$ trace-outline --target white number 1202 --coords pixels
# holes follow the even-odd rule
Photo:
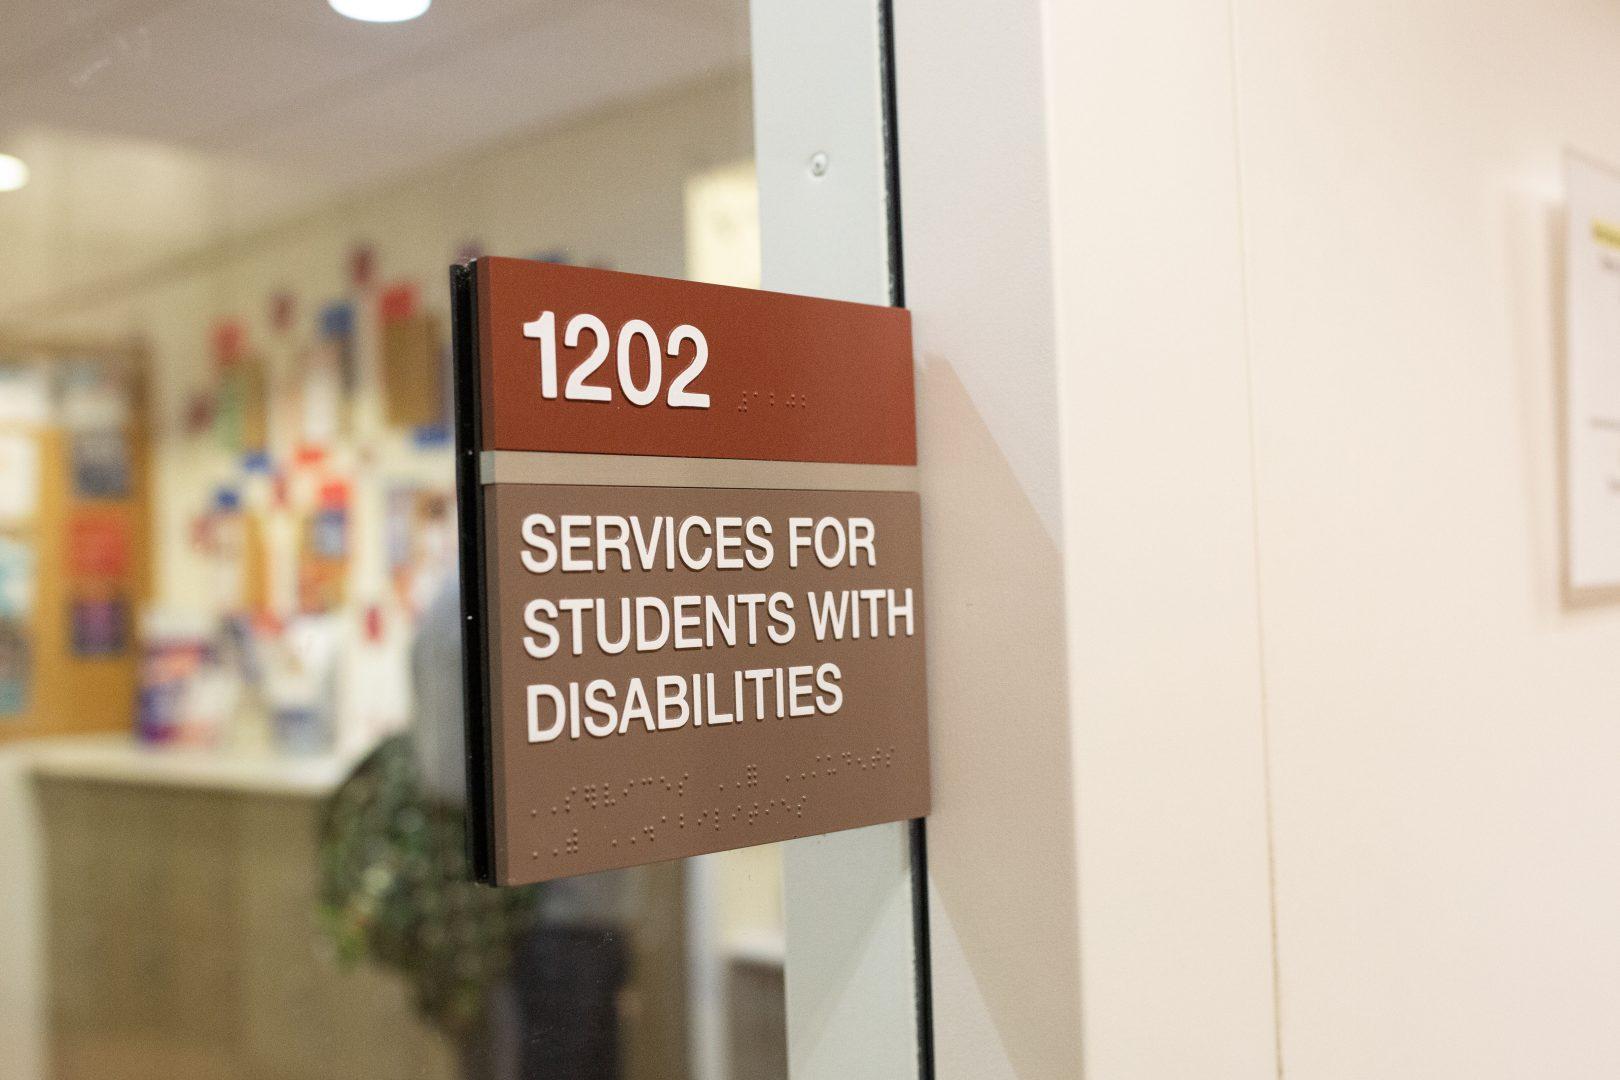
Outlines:
[[[671,408],[710,408],[710,395],[688,389],[708,362],[708,344],[702,332],[690,324],[681,324],[670,334],[665,352],[654,329],[644,320],[632,319],[619,328],[616,345],[618,383],[625,397],[639,408],[657,400],[661,388],[664,358],[678,359],[685,344],[693,345],[693,359],[670,383],[666,401]],[[586,381],[603,365],[614,342],[604,322],[596,315],[581,313],[568,320],[563,337],[564,347],[579,348],[581,336],[588,331],[593,341],[588,355],[568,376],[562,396],[568,400],[611,401],[612,387]],[[545,311],[537,319],[523,324],[524,337],[540,341],[542,398],[558,398],[558,367],[555,312]],[[646,356],[646,376],[639,385],[633,372],[638,342]]]

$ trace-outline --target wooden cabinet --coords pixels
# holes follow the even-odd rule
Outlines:
[[[49,1048],[56,1080],[332,1080],[451,1080],[458,1075],[452,1048],[416,1018],[405,986],[385,971],[338,969],[316,924],[316,801],[300,796],[159,786],[43,776],[36,780],[44,839]]]

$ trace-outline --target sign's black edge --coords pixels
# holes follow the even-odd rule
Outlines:
[[[452,355],[460,588],[468,853],[475,881],[494,884],[492,789],[489,720],[487,589],[485,577],[485,535],[484,496],[479,463],[482,446],[481,369],[478,347],[476,262],[449,267],[452,320]]]

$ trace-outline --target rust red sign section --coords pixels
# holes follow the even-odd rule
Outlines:
[[[915,465],[915,421],[909,312],[894,309],[507,258],[482,258],[476,263],[477,330],[481,383],[481,449],[891,465]]]

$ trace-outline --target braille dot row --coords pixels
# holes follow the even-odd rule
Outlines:
[[[783,396],[783,406],[789,408],[808,408],[808,400],[806,395],[798,393],[788,393]],[[737,412],[747,412],[750,400],[757,402],[761,394],[759,390],[743,391],[740,401],[736,407]],[[770,391],[766,397],[766,405],[774,407],[777,403],[775,391]]]

